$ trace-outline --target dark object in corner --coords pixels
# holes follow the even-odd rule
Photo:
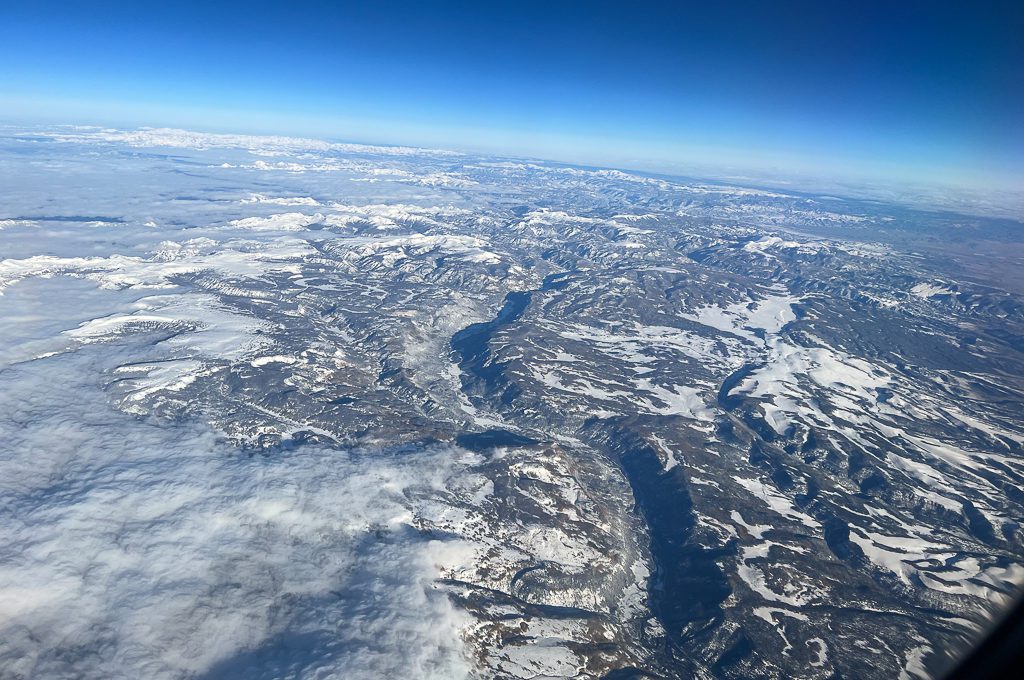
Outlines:
[[[945,676],[943,680],[1002,680],[1007,678],[1020,677],[1024,667],[1024,598],[1022,598],[992,631],[985,637]]]

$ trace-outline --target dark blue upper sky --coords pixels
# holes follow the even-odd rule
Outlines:
[[[25,2],[0,10],[0,117],[16,122],[76,122],[127,125],[176,125],[208,130],[305,134],[363,141],[418,143],[661,170],[715,168],[736,172],[785,172],[1012,186],[1024,185],[1024,3],[1020,2],[661,2],[416,2],[383,0],[376,2]]]

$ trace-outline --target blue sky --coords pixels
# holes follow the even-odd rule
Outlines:
[[[1024,2],[857,2],[581,2],[560,0],[504,2],[137,2],[53,3],[44,0],[5,8],[0,23],[0,117],[9,121],[183,126],[200,130],[300,134],[358,141],[423,144],[663,171],[701,171],[940,181],[967,186],[1024,186]]]

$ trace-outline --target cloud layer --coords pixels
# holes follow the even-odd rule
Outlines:
[[[0,598],[0,665],[13,677],[81,678],[460,677],[467,673],[459,636],[461,617],[434,583],[439,568],[461,555],[462,545],[422,536],[413,526],[417,505],[438,492],[469,455],[453,448],[343,451],[306,447],[287,454],[249,456],[221,442],[205,427],[137,419],[110,408],[94,377],[117,359],[114,347],[94,347],[4,368],[0,410]]]

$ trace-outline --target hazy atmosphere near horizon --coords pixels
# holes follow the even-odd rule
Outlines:
[[[0,8],[0,679],[575,679],[942,678],[1019,596],[1024,567],[1024,5],[1012,2],[498,2],[25,2]]]
[[[1021,85],[1023,11],[1018,3],[866,2],[847,7],[818,2],[629,3],[594,1],[493,3],[388,1],[376,3],[186,2],[22,3],[6,7],[0,29],[2,104],[9,122],[189,127],[209,132],[296,134],[357,142],[426,145],[666,172],[697,170],[768,177],[925,183],[1019,191],[1024,182],[1024,96]]]

